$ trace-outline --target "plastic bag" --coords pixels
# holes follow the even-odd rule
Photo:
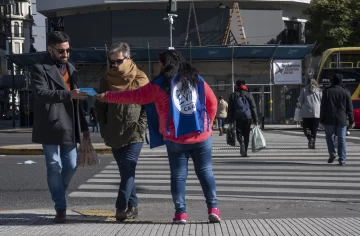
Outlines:
[[[301,122],[302,120],[302,118],[300,116],[300,108],[296,108],[295,110],[294,119],[293,120],[297,122]]]
[[[230,125],[227,129],[226,134],[226,140],[228,145],[232,146],[236,146],[236,133],[234,125]]]
[[[77,162],[77,166],[82,167],[86,167],[95,165],[100,163],[100,160],[96,152],[95,151],[90,138],[86,139],[83,138],[79,147],[78,152]]]
[[[261,130],[259,126],[257,124],[252,130],[253,134],[252,139],[252,152],[256,152],[261,150],[265,148],[266,148],[266,142]]]

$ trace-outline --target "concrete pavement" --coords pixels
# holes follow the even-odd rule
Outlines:
[[[52,210],[43,209],[45,210],[36,210],[0,212],[0,235],[7,235],[11,236],[22,235],[49,235],[53,236],[64,235],[72,235],[76,236],[85,235],[100,235],[104,236],[117,235],[131,235],[148,236],[173,235],[186,236],[190,235],[195,236],[233,236],[237,235],[260,236],[270,235],[297,236],[313,236],[328,236],[359,235],[360,227],[360,218],[290,218],[256,219],[224,220],[219,224],[211,224],[206,221],[192,221],[182,225],[174,224],[170,221],[158,221],[150,219],[125,221],[124,223],[116,223],[114,218],[110,216],[83,215],[76,212],[68,212],[68,218],[66,224],[53,224],[51,221],[54,216]]]

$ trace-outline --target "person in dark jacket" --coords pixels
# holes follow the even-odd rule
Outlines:
[[[256,106],[254,99],[252,95],[249,91],[244,80],[237,80],[236,83],[236,87],[235,92],[230,95],[228,105],[228,115],[229,123],[231,124],[235,123],[236,127],[236,131],[237,139],[240,144],[240,153],[242,157],[247,157],[247,153],[248,147],[251,128],[252,119],[257,126],[258,124],[258,118]],[[243,107],[239,107],[240,101]],[[244,114],[238,114],[242,112]],[[244,98],[246,100],[241,100]]]
[[[351,96],[349,91],[342,87],[342,83],[343,77],[341,74],[336,74],[331,81],[331,86],[323,92],[323,98],[321,104],[320,119],[320,123],[324,125],[329,155],[328,163],[333,163],[336,158],[336,155],[334,143],[334,138],[336,134],[338,141],[338,159],[339,165],[344,165],[346,158],[346,138],[347,126],[354,127],[354,123],[353,108],[352,103]]]
[[[135,178],[135,172],[138,159],[143,145],[145,132],[147,123],[145,107],[137,104],[114,104],[102,103],[96,100],[95,104],[97,120],[99,122],[101,135],[104,140],[106,145],[112,148],[112,152],[118,166],[121,180],[115,207],[116,207],[116,221],[123,221],[126,219],[132,219],[138,217],[138,202],[136,193]],[[147,84],[149,81],[145,73],[137,68],[136,64],[130,59],[130,48],[127,43],[119,42],[112,45],[109,51],[109,61],[110,67],[100,82],[99,94],[109,91],[121,91],[134,90]]]
[[[67,204],[66,206],[65,192],[76,170],[77,160],[77,143],[80,143],[80,135],[82,131],[84,138],[89,138],[88,126],[80,100],[87,98],[87,94],[80,91],[77,86],[77,74],[73,65],[68,62],[70,50],[69,38],[64,32],[51,32],[48,37],[48,54],[41,62],[34,65],[31,75],[32,83],[35,96],[34,113],[34,122],[32,136],[32,142],[42,144],[47,168],[47,180],[52,199],[55,203],[56,216],[53,222],[60,223],[65,222]]]

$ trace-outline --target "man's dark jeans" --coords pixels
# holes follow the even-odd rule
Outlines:
[[[143,143],[134,143],[121,148],[112,148],[113,154],[119,168],[121,180],[120,186],[116,203],[116,208],[119,210],[126,210],[129,206],[136,207],[138,206],[138,202],[136,194],[136,187],[134,182],[135,178],[135,172],[138,159],[140,153],[143,145]]]

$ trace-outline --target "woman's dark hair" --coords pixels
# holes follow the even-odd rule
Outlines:
[[[49,33],[49,34],[47,38],[48,44],[49,46],[53,46],[57,44],[65,43],[66,42],[70,42],[70,40],[69,36],[65,33],[61,31],[56,31]]]
[[[166,91],[170,92],[171,81],[173,77],[177,74],[177,81],[181,82],[182,88],[181,90],[185,91],[191,86],[195,86],[198,82],[198,72],[193,66],[188,63],[179,51],[175,50],[167,50],[159,54],[159,60],[164,66],[164,67],[160,75],[163,75],[165,78],[164,82]]]

